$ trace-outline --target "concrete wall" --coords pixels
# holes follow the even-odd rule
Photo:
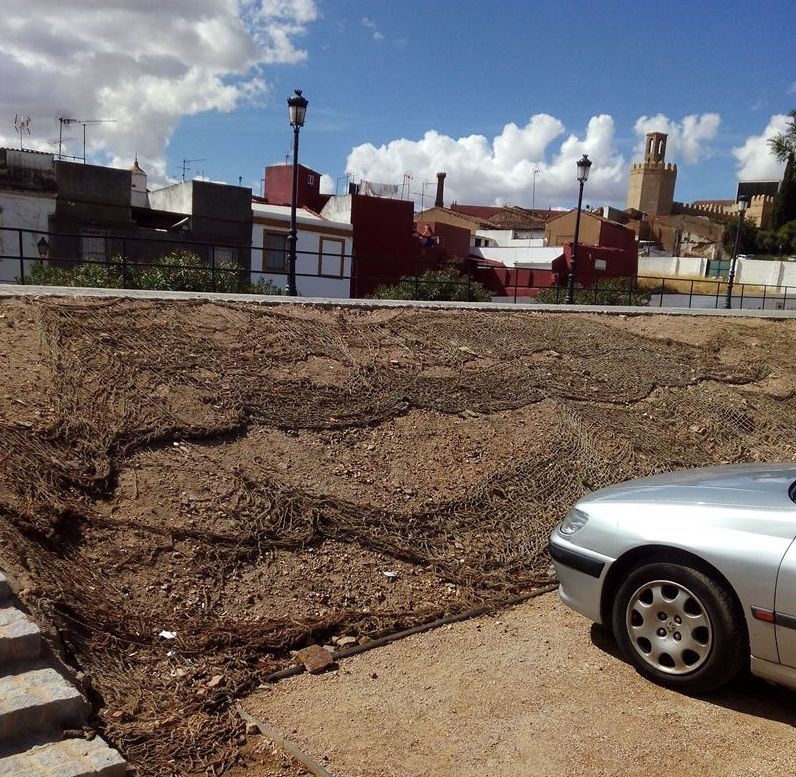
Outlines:
[[[638,275],[642,277],[646,276],[653,277],[670,277],[674,276],[695,277],[704,277],[707,269],[707,259],[699,257],[690,258],[671,256],[662,256],[658,257],[638,257]]]
[[[761,260],[747,259],[739,257],[736,264],[736,272],[735,279],[736,283],[776,286],[781,288],[786,287],[792,290],[796,287],[796,261]]]
[[[735,283],[742,284],[769,286],[792,289],[796,288],[796,261],[765,260],[749,259],[740,256],[736,263]],[[662,257],[640,257],[638,275],[642,277],[705,277],[707,269],[707,258]]]

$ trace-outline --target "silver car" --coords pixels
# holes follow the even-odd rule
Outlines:
[[[796,689],[796,461],[695,469],[638,479],[594,492],[578,501],[550,536],[549,548],[560,583],[559,594],[565,603],[597,623],[609,625],[623,654],[642,675],[664,686],[690,693],[704,693],[727,683],[747,667],[761,678]]]

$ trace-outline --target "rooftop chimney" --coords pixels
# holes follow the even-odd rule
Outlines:
[[[436,207],[443,207],[444,181],[446,176],[446,172],[437,172],[437,186],[436,197],[434,205]]]

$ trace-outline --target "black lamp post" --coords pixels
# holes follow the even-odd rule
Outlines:
[[[738,208],[738,222],[734,245],[733,254],[731,261],[724,305],[724,309],[730,309],[733,285],[737,258],[738,254],[739,240],[742,229],[745,212],[749,204],[749,198],[745,195],[740,195],[737,202]]]
[[[565,304],[573,304],[575,279],[577,256],[579,229],[584,184],[588,178],[589,170],[592,164],[587,155],[583,154],[582,158],[577,161],[577,179],[579,182],[579,193],[574,238],[574,242],[570,264],[565,301]]]
[[[302,90],[296,89],[291,97],[287,100],[289,111],[289,120],[294,132],[294,139],[292,181],[292,189],[290,227],[288,235],[288,275],[286,292],[288,296],[297,296],[296,279],[296,250],[297,238],[296,215],[298,192],[298,167],[299,133],[300,129],[304,124],[308,102],[306,98],[302,96]]]

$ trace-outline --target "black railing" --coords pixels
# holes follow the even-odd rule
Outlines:
[[[0,227],[0,282],[57,285],[58,278],[66,278],[80,270],[80,285],[109,286],[113,288],[183,288],[187,290],[248,293],[282,293],[288,276],[277,268],[251,269],[263,266],[263,247],[164,238],[107,236],[107,246],[115,248],[113,256],[85,259],[50,255],[60,236],[79,242],[85,235],[59,235],[39,231]],[[563,275],[558,286],[519,282],[520,273],[511,273],[513,283],[497,283],[494,267],[460,260],[452,263],[414,258],[378,262],[384,270],[326,275],[301,271],[302,263],[320,267],[318,253],[299,251],[297,276],[298,295],[311,296],[301,288],[324,288],[319,295],[340,298],[375,296],[385,300],[392,297],[377,289],[400,287],[402,295],[391,298],[439,300],[450,298],[474,301],[485,286],[496,302],[563,304],[566,292]],[[608,277],[579,277],[574,300],[575,304],[697,308],[722,308],[727,282],[721,278],[692,279],[654,276]],[[734,283],[732,308],[796,310],[796,287]],[[164,273],[165,283],[176,280],[176,284],[155,286],[143,284],[154,265]],[[351,256],[342,256],[340,267],[373,266],[376,262],[353,262]],[[200,262],[189,266],[179,258],[182,253],[199,258]],[[153,254],[153,244],[159,248],[158,258],[140,258],[145,253]],[[40,252],[36,244],[43,237],[48,246]],[[444,282],[439,275],[427,276],[428,271],[443,271]],[[146,243],[146,251],[135,250],[140,244]],[[508,270],[497,268],[503,279]]]

